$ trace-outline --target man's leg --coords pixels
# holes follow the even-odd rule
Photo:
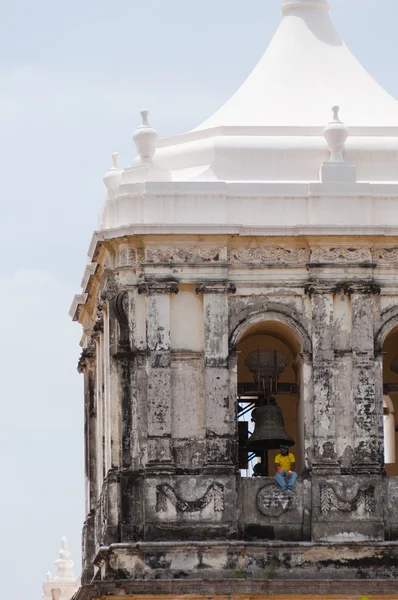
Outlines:
[[[287,489],[292,490],[293,490],[295,484],[297,479],[297,474],[294,470],[289,477],[288,475],[287,478]]]
[[[276,481],[283,490],[285,490],[287,489],[286,480],[284,475],[286,474],[286,471],[280,471],[275,474],[275,479]]]

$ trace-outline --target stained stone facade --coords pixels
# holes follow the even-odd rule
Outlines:
[[[381,120],[391,118],[391,128],[366,121],[350,137],[335,108],[333,121],[324,130],[318,122],[299,131],[292,126],[240,128],[228,121],[223,131],[211,119],[206,128],[161,143],[144,110],[142,125],[134,135],[139,156],[131,168],[120,170],[116,158],[104,181],[108,190],[99,230],[93,236],[81,294],[75,298],[70,314],[83,325],[82,352],[79,367],[85,381],[86,517],[83,530],[83,586],[75,596],[79,600],[110,596],[212,598],[220,595],[286,597],[278,594],[356,598],[359,593],[394,598],[398,573],[398,472],[394,463],[385,465],[385,453],[384,418],[398,410],[398,249],[398,178],[395,167],[398,156],[398,111],[380,111]],[[284,416],[287,431],[294,438],[299,478],[293,495],[286,494],[271,477],[247,477],[241,464],[246,448],[240,437],[238,414],[254,399],[255,378],[246,357],[270,351],[281,357],[276,398]],[[341,48],[331,34],[327,0],[284,0],[282,25],[272,44],[290,44],[291,26],[296,28],[298,47],[309,45],[307,36],[315,36],[320,47]],[[272,180],[267,172],[270,147],[274,147],[274,168],[278,171],[280,143],[285,145],[285,181]],[[355,90],[347,94],[334,75],[335,94],[346,99],[348,115]],[[363,170],[370,154],[373,158],[368,179],[357,181],[356,168]],[[210,140],[214,145],[211,160],[203,148]],[[380,105],[391,106],[378,87]],[[320,169],[318,178],[308,178],[306,171]],[[354,59],[346,48],[348,69]],[[322,74],[327,89],[330,73]],[[313,137],[313,154],[306,146]],[[252,169],[246,162],[251,151]],[[223,115],[227,122],[234,110]],[[297,163],[304,169],[298,177]]]
[[[389,577],[398,553],[397,544],[376,546],[372,543],[398,539],[398,477],[385,477],[383,455],[383,342],[398,320],[398,283],[386,278],[386,268],[398,268],[396,253],[372,240],[374,247],[334,247],[331,239],[302,238],[275,248],[258,236],[249,242],[226,236],[222,239],[163,239],[157,248],[150,236],[132,236],[119,240],[99,242],[95,252],[98,267],[89,284],[90,298],[77,312],[86,329],[80,368],[85,377],[87,514],[83,535],[85,583],[90,581],[99,565],[103,580],[130,577],[156,578],[159,572],[172,578],[183,571],[188,578],[197,576],[201,555],[212,578],[256,568],[259,542],[273,540],[317,543],[352,542],[371,544],[383,561],[367,551],[374,574]],[[254,326],[269,323],[279,323],[290,330],[300,346],[301,393],[303,438],[302,469],[293,498],[277,487],[272,478],[242,478],[237,468],[237,353],[240,339]],[[210,557],[202,553],[200,541],[215,544]],[[352,578],[348,558],[344,569],[335,568],[338,575]],[[257,542],[251,549],[236,551],[244,540]],[[355,574],[360,571],[357,555],[351,548]],[[152,543],[164,543],[164,549],[151,554]],[[121,266],[121,252],[134,260]],[[298,576],[292,568],[282,576]],[[300,567],[301,576],[309,576],[305,567]],[[99,549],[98,540],[107,547]]]

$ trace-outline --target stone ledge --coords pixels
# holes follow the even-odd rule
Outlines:
[[[270,582],[280,582],[290,586],[292,582],[309,580],[316,586],[327,578],[331,582],[356,580],[389,581],[394,578],[396,583],[398,575],[398,543],[348,543],[342,544],[292,543],[252,543],[230,542],[209,543],[205,542],[168,542],[154,543],[117,544],[101,548],[95,558],[96,572],[94,583],[101,584],[122,580],[139,587],[141,581],[145,589],[151,589],[151,582],[155,586],[153,593],[158,585],[168,587],[172,581],[184,582],[188,587],[198,580],[210,589],[216,589],[224,582],[244,582],[255,593],[255,585],[266,585]]]
[[[179,596],[184,596],[184,600],[198,600],[204,597],[209,600],[243,600],[242,595],[250,594],[253,600],[260,600],[264,597],[270,600],[282,600],[291,595],[295,600],[315,598],[319,600],[319,597],[340,600],[356,600],[364,594],[372,595],[372,600],[384,598],[391,600],[398,600],[396,580],[348,580],[342,581],[324,580],[260,580],[226,579],[217,581],[195,580],[175,580],[140,581],[126,581],[96,582],[83,586],[74,597],[74,600],[90,600],[100,598],[104,596],[123,599],[129,596],[134,596],[134,600],[145,600],[149,594],[153,598],[164,599]]]

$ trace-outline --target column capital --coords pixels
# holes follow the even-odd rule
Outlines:
[[[355,294],[370,295],[380,295],[381,291],[380,285],[379,285],[374,281],[364,280],[360,280],[342,284],[342,286],[345,293],[351,295]]]
[[[334,283],[330,283],[322,281],[309,281],[305,286],[305,293],[310,296],[317,295],[334,294],[338,292],[339,286]]]
[[[359,294],[366,295],[379,295],[381,291],[380,285],[371,280],[359,280],[357,281],[328,282],[322,281],[309,281],[305,286],[305,293],[311,296],[318,294],[335,294],[342,291],[347,295]]]
[[[139,294],[153,295],[168,294],[178,294],[179,290],[178,283],[174,281],[157,281],[155,282],[146,282],[139,284],[137,289]]]
[[[202,282],[197,284],[196,291],[197,294],[236,294],[236,287],[233,283],[227,282]]]

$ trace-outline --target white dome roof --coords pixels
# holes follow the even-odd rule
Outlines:
[[[340,106],[340,119],[348,126],[349,134],[346,146],[346,160],[356,164],[358,181],[398,181],[398,102],[383,89],[365,70],[351,53],[337,32],[330,18],[328,0],[282,0],[282,21],[265,54],[239,90],[211,117],[194,130],[181,135],[161,140],[154,160],[159,167],[168,171],[174,181],[317,181],[320,165],[329,158],[327,145],[323,136],[324,127],[330,120],[332,107]]]
[[[283,17],[280,25],[268,48],[258,64],[243,85],[226,104],[200,126],[199,130],[222,126],[323,126],[333,104],[341,107],[342,117],[349,127],[358,126],[398,126],[398,102],[391,96],[366,72],[341,39],[330,19],[328,0],[285,0],[282,7]],[[372,38],[368,43],[375,43]]]

